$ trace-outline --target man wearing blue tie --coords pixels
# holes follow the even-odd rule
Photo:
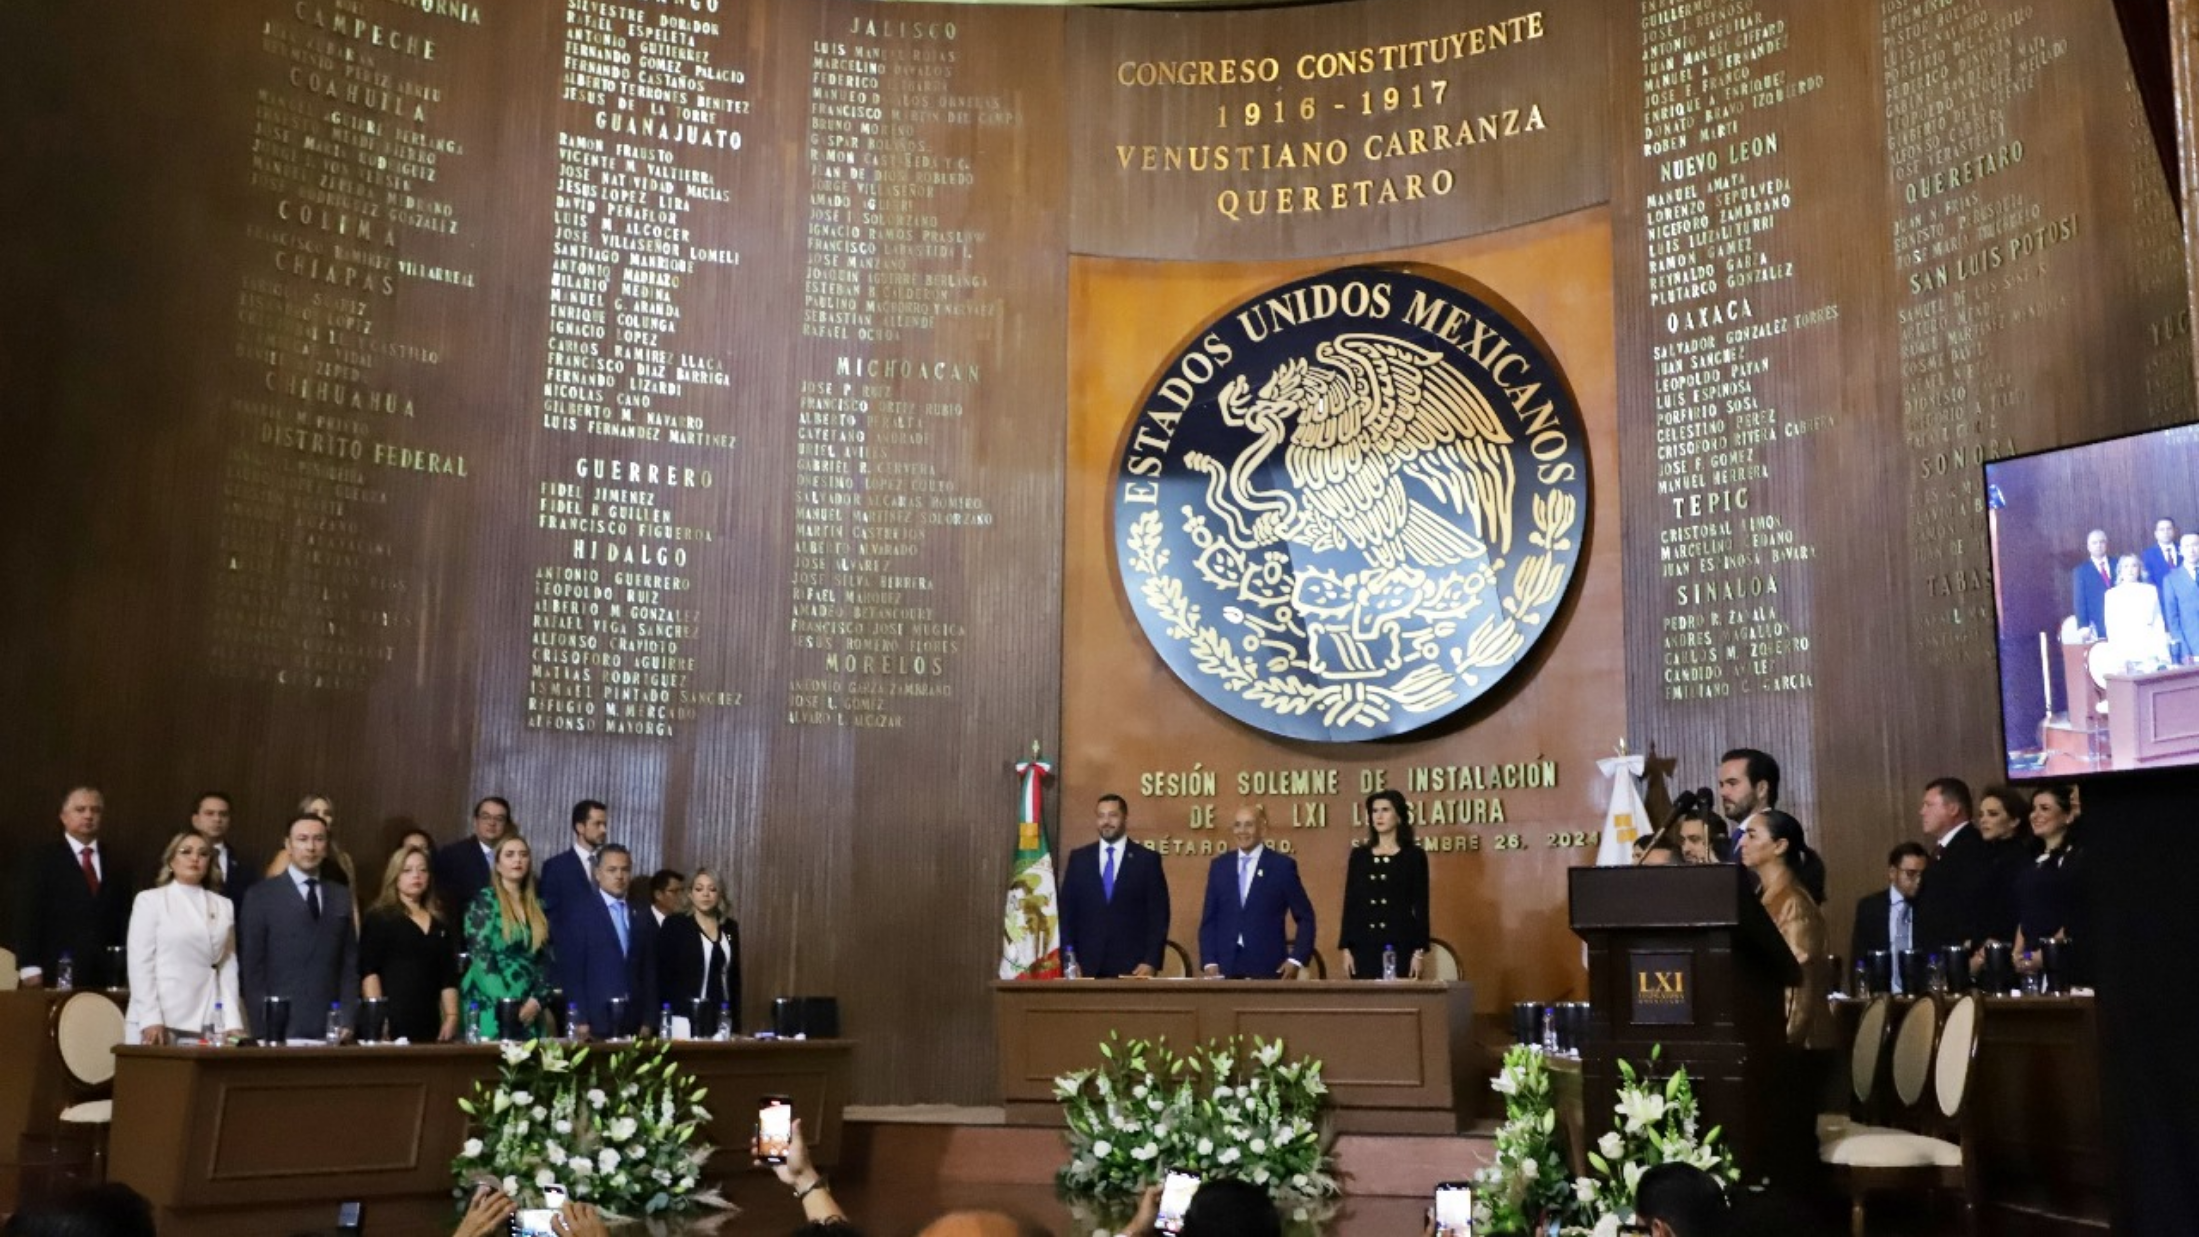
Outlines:
[[[1255,804],[1239,807],[1230,826],[1237,851],[1216,858],[1210,865],[1200,930],[1201,960],[1206,977],[1247,978],[1294,978],[1314,949],[1316,927],[1312,905],[1303,888],[1295,861],[1264,846],[1265,810]],[[1294,921],[1295,935],[1285,950],[1284,914]]]
[[[1065,951],[1073,950],[1082,976],[1095,979],[1125,976],[1145,978],[1159,973],[1170,920],[1170,895],[1159,854],[1127,838],[1128,805],[1120,795],[1106,794],[1096,802],[1096,826],[1100,841],[1073,850],[1068,859],[1060,889],[1061,941]]]
[[[596,856],[596,879],[584,902],[568,903],[553,940],[567,999],[579,1009],[578,1035],[611,1038],[630,1035],[640,1028],[654,1029],[657,1016],[656,995],[655,923],[647,913],[636,915],[626,900],[632,872],[632,856],[622,845],[602,845]],[[626,998],[624,1018],[614,1014],[613,998]]]

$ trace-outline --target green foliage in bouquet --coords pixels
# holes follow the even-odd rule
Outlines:
[[[1113,1035],[1101,1048],[1102,1066],[1057,1077],[1054,1090],[1066,1116],[1070,1161],[1057,1175],[1058,1186],[1073,1196],[1124,1196],[1157,1183],[1166,1169],[1175,1166],[1210,1177],[1232,1177],[1260,1185],[1284,1203],[1332,1197],[1339,1191],[1321,1117],[1327,1094],[1318,1060],[1285,1061],[1284,1042],[1230,1039],[1203,1044],[1179,1055],[1163,1041],[1122,1041]]]
[[[1661,1045],[1653,1048],[1648,1068],[1638,1071],[1632,1062],[1618,1061],[1621,1080],[1614,1109],[1614,1128],[1603,1135],[1585,1157],[1592,1173],[1572,1182],[1579,1224],[1596,1237],[1613,1237],[1634,1218],[1633,1201],[1641,1176],[1652,1166],[1673,1162],[1689,1163],[1733,1185],[1740,1174],[1719,1141],[1720,1127],[1701,1132],[1699,1107],[1688,1073],[1682,1066],[1660,1081],[1653,1073],[1661,1057]]]
[[[1540,1048],[1532,1045],[1516,1045],[1508,1049],[1491,1088],[1505,1097],[1505,1119],[1496,1134],[1496,1157],[1476,1174],[1476,1228],[1495,1233],[1543,1232],[1549,1218],[1570,1216],[1575,1204],[1562,1135],[1557,1131],[1557,1117],[1547,1062]]]
[[[459,1107],[470,1116],[468,1138],[451,1166],[460,1198],[470,1193],[474,1181],[491,1176],[523,1207],[542,1207],[543,1188],[553,1184],[615,1216],[640,1217],[700,1206],[729,1206],[715,1188],[699,1189],[700,1173],[714,1149],[695,1137],[711,1116],[702,1103],[707,1091],[668,1057],[665,1041],[650,1041],[601,1050],[544,1040],[504,1045],[498,1080],[493,1085],[479,1082]]]

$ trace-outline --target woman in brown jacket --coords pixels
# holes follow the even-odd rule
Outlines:
[[[1767,809],[1752,816],[1743,826],[1739,848],[1739,860],[1759,877],[1761,900],[1800,967],[1800,981],[1786,991],[1788,1042],[1799,1049],[1836,1049],[1839,1039],[1828,1006],[1827,929],[1817,899],[1823,888],[1823,862],[1807,845],[1799,822],[1784,812]]]

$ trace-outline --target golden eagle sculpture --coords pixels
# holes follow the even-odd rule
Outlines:
[[[1249,381],[1240,374],[1217,394],[1224,422],[1251,429],[1258,437],[1225,467],[1207,456],[1186,455],[1185,464],[1208,475],[1208,501],[1242,542],[1260,546],[1288,540],[1316,551],[1357,549],[1375,566],[1441,568],[1509,551],[1516,476],[1508,448],[1513,440],[1489,402],[1442,354],[1392,337],[1344,333],[1279,366],[1248,403]],[[1296,493],[1258,489],[1254,478],[1279,446]],[[1468,519],[1472,533],[1439,512],[1432,503]]]

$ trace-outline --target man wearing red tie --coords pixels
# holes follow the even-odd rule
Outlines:
[[[2167,577],[2182,565],[2177,524],[2172,518],[2164,516],[2157,519],[2153,529],[2154,543],[2144,553],[2142,562],[2147,580],[2155,585],[2157,591],[2165,587]]]
[[[59,982],[55,970],[64,953],[70,958],[75,987],[102,987],[121,983],[122,976],[108,974],[108,947],[124,945],[133,891],[119,865],[112,862],[98,839],[104,812],[104,797],[98,789],[86,786],[70,790],[59,813],[64,837],[31,851],[24,866],[13,941],[22,987],[35,988]]]
[[[2094,638],[2105,637],[2104,609],[2106,592],[2114,585],[2113,565],[2108,556],[2108,540],[2105,531],[2096,529],[2088,534],[2086,545],[2088,559],[2072,570],[2072,612],[2079,627],[2088,629]]]

